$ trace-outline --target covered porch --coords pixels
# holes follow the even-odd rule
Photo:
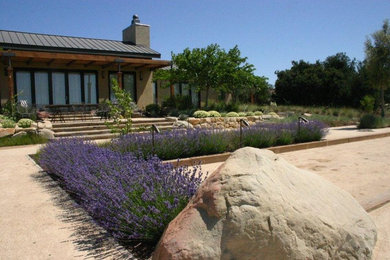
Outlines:
[[[152,74],[153,70],[170,65],[169,61],[140,58],[133,58],[110,55],[94,54],[81,54],[75,53],[35,51],[9,49],[0,51],[2,71],[0,78],[0,95],[2,104],[16,95],[16,100],[25,100],[30,104],[39,107],[50,105],[98,104],[114,97],[111,88],[111,79],[116,78],[120,87],[130,92],[137,105],[142,108],[154,101],[152,82]]]

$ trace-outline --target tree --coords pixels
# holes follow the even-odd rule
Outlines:
[[[191,50],[188,48],[184,49],[182,53],[172,54],[172,61],[173,67],[169,70],[160,70],[155,73],[154,79],[167,81],[171,84],[179,82],[185,82],[192,86],[197,88],[197,91],[206,91],[206,108],[208,105],[209,94],[210,88],[220,92],[238,93],[243,89],[247,89],[253,87],[253,77],[254,65],[247,63],[247,57],[241,57],[241,53],[237,46],[231,49],[227,52],[217,44],[211,44],[204,48],[195,48]],[[239,95],[233,95],[237,97]]]
[[[385,114],[385,91],[390,85],[390,33],[389,20],[385,20],[381,30],[377,31],[371,35],[371,39],[367,39],[365,46],[366,57],[367,67],[368,76],[372,86],[380,91],[380,98],[381,114],[383,118]]]
[[[352,94],[354,85],[358,86],[355,82],[357,78],[356,61],[351,59],[344,53],[338,53],[335,55],[327,57],[325,61],[317,61],[313,63],[302,61],[293,61],[290,69],[276,72],[278,78],[275,84],[276,98],[278,103],[318,106],[318,105],[349,106],[353,104],[354,100]],[[364,96],[364,93],[355,104],[359,105],[360,98]]]

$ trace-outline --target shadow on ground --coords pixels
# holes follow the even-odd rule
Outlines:
[[[71,197],[71,196],[60,187],[59,183],[44,171],[40,171],[32,175],[32,178],[43,186],[50,194],[56,206],[62,209],[62,213],[58,217],[63,221],[67,223],[71,223],[71,229],[72,233],[71,242],[76,245],[76,248],[81,251],[86,253],[87,258],[108,259],[148,259],[152,252],[152,247],[138,243],[122,245],[117,242],[106,230],[96,224],[93,220]]]

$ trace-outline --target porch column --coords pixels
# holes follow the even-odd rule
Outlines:
[[[7,68],[8,87],[9,93],[9,100],[12,101],[13,101],[14,95],[14,82],[13,73],[13,69],[10,63],[9,66]]]
[[[170,96],[173,97],[174,95],[174,86],[172,83],[170,86]]]
[[[123,89],[122,78],[122,73],[123,72],[119,71],[117,73],[118,80],[118,84],[120,89]]]

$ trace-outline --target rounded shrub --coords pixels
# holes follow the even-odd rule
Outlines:
[[[226,117],[239,117],[239,114],[235,112],[230,112],[226,114]]]
[[[161,107],[157,104],[150,104],[145,107],[145,109],[146,115],[150,117],[157,117],[161,116],[161,111],[162,113]]]
[[[248,112],[247,111],[246,116],[254,116],[255,115],[254,112]]]
[[[3,128],[13,128],[17,125],[16,124],[13,120],[9,119],[5,119],[4,121],[3,119],[1,123]]]
[[[194,112],[193,115],[195,118],[203,118],[208,117],[210,116],[209,112],[202,110],[198,110]]]
[[[226,117],[227,113],[226,112],[222,112],[220,113],[221,117]]]
[[[384,127],[384,123],[383,119],[379,116],[378,116],[371,114],[366,114],[362,116],[359,123],[358,128],[363,129],[368,129],[379,128]]]
[[[218,111],[212,110],[208,112],[210,117],[221,117],[221,115]]]
[[[254,114],[256,116],[262,116],[263,114],[263,112],[261,111],[255,111]]]
[[[241,117],[245,117],[246,115],[246,113],[244,112],[240,112],[237,114]]]
[[[18,124],[18,126],[22,128],[26,128],[30,127],[33,122],[31,119],[23,118],[24,119],[20,119],[17,124]]]
[[[187,120],[188,117],[190,117],[186,114],[180,114],[178,117],[179,120]]]

